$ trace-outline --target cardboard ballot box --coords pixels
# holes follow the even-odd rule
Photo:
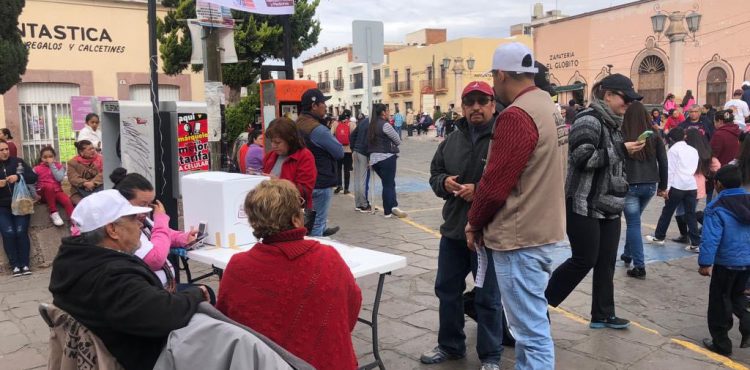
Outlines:
[[[234,173],[218,172],[202,172],[183,176],[181,181],[184,215],[184,224],[187,230],[192,226],[196,227],[202,222],[206,223],[207,238],[205,240],[205,244],[226,248],[234,248],[253,244],[257,241],[253,234],[244,210],[244,201],[248,192],[263,181],[269,178],[264,176],[254,176]]]

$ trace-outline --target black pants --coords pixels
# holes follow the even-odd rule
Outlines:
[[[615,219],[598,219],[573,213],[568,206],[567,217],[567,232],[573,255],[554,271],[546,289],[545,294],[549,304],[556,307],[563,302],[589,272],[593,268],[594,272],[593,281],[591,315],[592,320],[601,320],[615,315],[613,278],[621,228],[621,221],[619,217]]]
[[[345,152],[342,159],[337,161],[337,186],[342,188],[342,171],[343,173],[344,180],[344,184],[343,188],[346,190],[349,190],[350,178],[351,172],[353,168],[352,165],[352,152]]]
[[[714,265],[710,283],[707,319],[709,330],[715,346],[720,352],[728,354],[732,352],[732,343],[728,336],[729,331],[733,325],[733,314],[739,318],[739,328],[743,337],[750,334],[750,314],[746,312],[747,300],[744,294],[745,286],[750,276],[750,270],[731,270],[719,265]]]
[[[684,220],[687,225],[688,234],[692,245],[697,246],[701,244],[701,237],[698,232],[696,216],[697,190],[688,190],[686,191],[673,188],[669,192],[669,199],[666,200],[655,231],[654,236],[659,239],[664,239],[671,220],[672,216],[679,205],[682,204],[685,211]]]

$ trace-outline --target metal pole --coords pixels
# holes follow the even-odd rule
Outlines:
[[[291,24],[291,14],[282,16],[284,35],[283,34],[284,42],[284,55],[286,75],[285,79],[290,80],[294,79],[293,61],[292,52],[292,47]]]
[[[215,32],[215,28],[202,26],[204,83],[206,84],[206,100],[208,107],[209,121],[219,122],[219,127],[220,133],[219,140],[210,140],[214,137],[209,132],[210,162],[210,169],[213,171],[221,170],[224,164],[223,160],[225,157],[225,146],[221,144],[226,140],[226,131],[221,112],[221,101],[220,97],[224,92],[220,89],[214,89],[215,84],[222,82],[221,58],[219,49],[220,43],[219,36],[219,32]],[[209,124],[209,131],[216,127]]]

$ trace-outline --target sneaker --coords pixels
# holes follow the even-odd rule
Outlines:
[[[690,243],[687,235],[681,235],[680,237],[671,239],[673,241],[677,243],[686,244]]]
[[[388,214],[384,215],[384,218],[392,218],[393,216],[393,214]]]
[[[630,326],[630,321],[625,319],[619,318],[615,316],[602,320],[592,320],[590,323],[590,328],[595,329],[607,328],[616,329],[624,329]]]
[[[700,249],[700,246],[689,245],[684,248],[687,251],[695,253],[699,253]]]
[[[345,189],[343,193],[343,194],[347,195],[345,194],[350,194],[351,192],[347,189]]]
[[[325,237],[327,237],[336,234],[340,229],[339,225],[334,227],[325,229],[322,236]]]
[[[648,235],[644,238],[648,241],[647,242],[651,244],[663,246],[665,243],[665,241],[666,240],[657,238],[651,235]]]
[[[18,277],[22,275],[21,269],[17,267],[14,267],[12,271],[12,276],[14,277]]]
[[[343,190],[342,187],[338,186],[340,187],[336,187],[334,191],[335,194],[337,194],[341,192]]]
[[[456,355],[447,353],[438,346],[433,349],[421,355],[420,360],[423,364],[436,364],[451,360],[458,360],[464,358],[465,354]]]
[[[55,212],[50,214],[50,217],[52,221],[55,226],[62,226],[65,224],[64,223],[60,215],[59,216],[59,212]]]
[[[392,214],[399,218],[404,218],[408,216],[407,213],[404,212],[398,208],[394,207],[393,209],[392,207]]]
[[[630,278],[631,277],[643,280],[646,276],[646,272],[645,268],[634,267],[633,269],[627,270],[627,274]]]
[[[631,264],[632,260],[632,258],[623,254],[620,257],[620,259],[624,262],[626,266],[629,266]]]
[[[356,210],[362,213],[368,213],[372,212],[372,208],[371,205],[369,205],[365,207],[357,207]]]
[[[499,364],[495,363],[485,362],[486,363],[482,363],[480,370],[500,370],[500,368]]]
[[[25,266],[21,268],[21,274],[24,275],[31,275],[31,272],[28,266]]]

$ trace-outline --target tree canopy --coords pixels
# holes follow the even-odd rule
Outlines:
[[[4,0],[2,6],[0,6],[0,17],[3,21],[0,24],[0,72],[0,94],[3,94],[9,90],[15,85],[21,81],[21,76],[25,73],[28,60],[28,51],[23,42],[17,27],[18,25],[18,18],[22,11],[25,5],[25,0]]]

